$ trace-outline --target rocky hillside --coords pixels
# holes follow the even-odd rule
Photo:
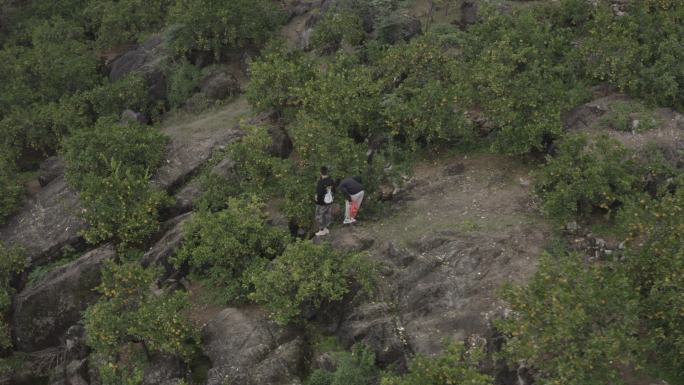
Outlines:
[[[684,377],[681,217],[684,178],[681,51],[683,6],[676,2],[583,1],[367,0],[207,1],[159,0],[144,13],[140,1],[37,1],[0,4],[1,71],[8,90],[0,99],[0,149],[0,384],[15,385],[290,385],[388,385],[675,384]],[[334,180],[361,174],[366,192],[357,223],[343,226],[344,193],[336,190],[329,235],[316,236],[313,195],[321,166],[329,166]]]

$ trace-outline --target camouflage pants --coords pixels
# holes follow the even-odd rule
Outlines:
[[[316,205],[315,218],[318,225],[320,229],[326,228],[330,225],[332,218],[332,205]]]

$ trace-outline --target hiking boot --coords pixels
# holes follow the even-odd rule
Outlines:
[[[321,230],[315,233],[315,236],[323,236],[328,234],[330,232],[326,229],[322,229],[324,230]]]
[[[354,222],[354,220],[350,219],[345,219],[343,222],[343,224],[350,224]]]

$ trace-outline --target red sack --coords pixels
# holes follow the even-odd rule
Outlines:
[[[355,218],[358,212],[359,206],[357,202],[352,200],[351,204],[350,215],[352,219],[356,219]]]

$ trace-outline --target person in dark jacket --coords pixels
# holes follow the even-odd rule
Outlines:
[[[364,196],[364,189],[362,184],[362,180],[360,176],[355,176],[346,178],[340,182],[339,189],[344,195],[346,199],[345,214],[345,218],[343,224],[349,224],[355,222],[357,213]]]
[[[330,178],[327,167],[323,166],[320,170],[320,177],[317,184],[315,200],[316,204],[315,218],[320,230],[314,235],[319,236],[323,236],[329,234],[329,228],[332,218],[331,214],[335,184],[332,178]]]

